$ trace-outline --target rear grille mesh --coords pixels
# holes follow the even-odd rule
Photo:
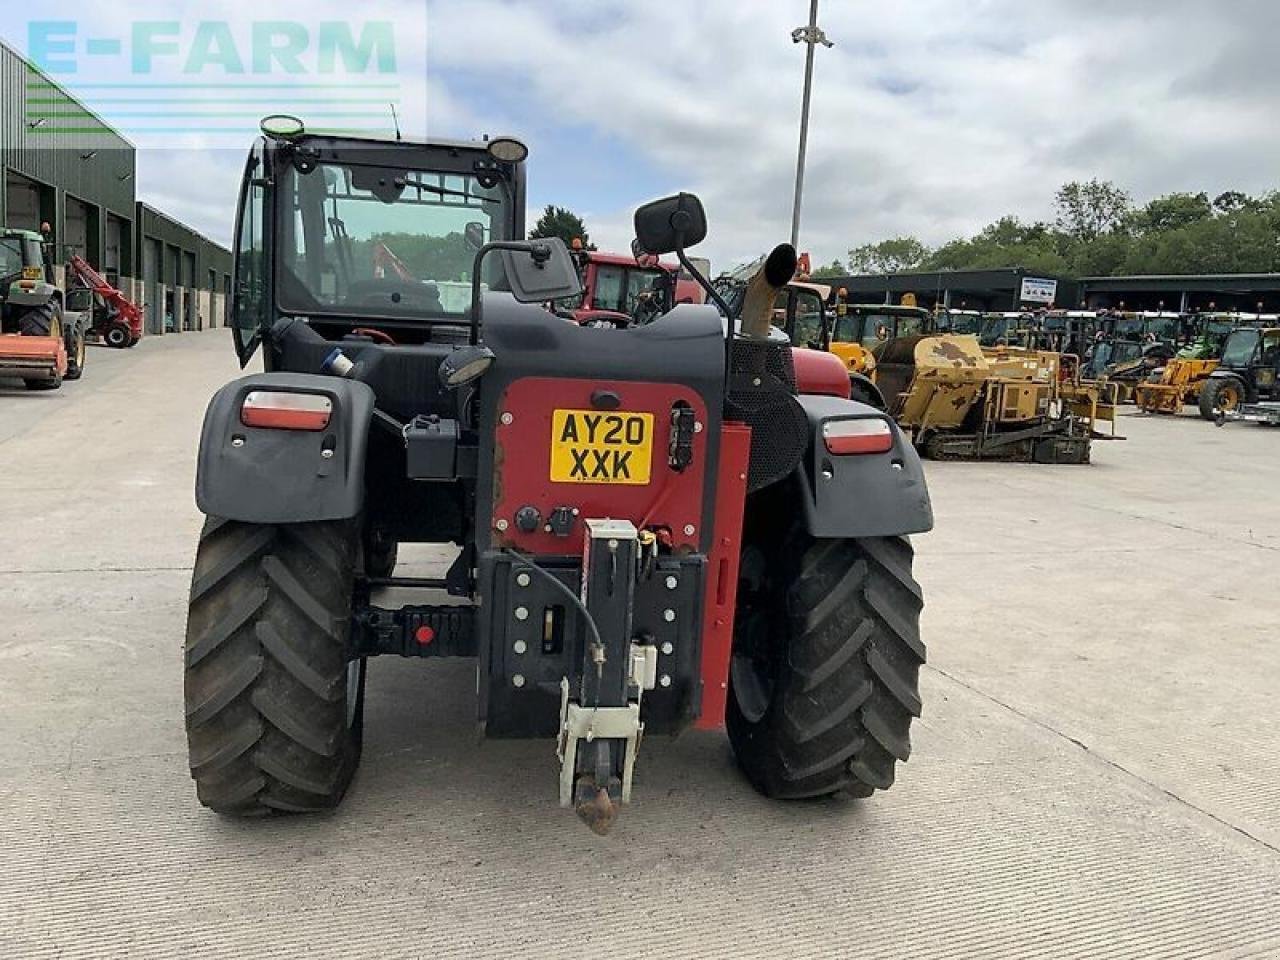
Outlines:
[[[749,340],[740,338],[733,342],[727,411],[728,418],[746,423],[752,428],[748,491],[756,491],[786,477],[798,466],[808,446],[809,432],[807,416],[795,397],[796,383],[790,345],[783,342]]]

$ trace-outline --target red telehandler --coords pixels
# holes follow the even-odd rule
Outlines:
[[[109,346],[120,349],[135,346],[143,335],[142,310],[114,287],[86,261],[77,255],[70,258],[69,271],[82,287],[91,291],[93,295],[93,321],[89,332],[99,338]]]

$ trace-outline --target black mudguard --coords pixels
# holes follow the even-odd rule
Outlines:
[[[869,404],[883,411],[888,409],[882,393],[873,380],[858,372],[850,372],[851,397]]]
[[[206,412],[200,444],[196,484],[196,503],[206,515],[254,523],[290,523],[354,518],[362,509],[364,498],[364,471],[369,430],[375,401],[373,389],[363,383],[329,376],[280,372],[249,375],[223,386],[214,396]],[[328,428],[318,431],[251,428],[242,424],[240,413],[246,394],[257,389],[324,394],[334,404]],[[322,455],[327,448],[333,450],[331,457]]]
[[[797,398],[807,414],[812,434],[810,448],[797,472],[806,529],[815,538],[853,538],[895,536],[925,532],[933,528],[932,510],[921,461],[913,446],[887,414],[866,404],[827,396],[802,395]],[[822,438],[823,420],[850,417],[869,417],[887,420],[894,437],[894,447],[883,454],[829,455]]]

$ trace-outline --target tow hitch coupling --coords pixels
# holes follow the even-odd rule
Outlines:
[[[581,596],[594,627],[576,678],[562,677],[560,721],[557,751],[561,766],[559,796],[561,807],[572,807],[595,833],[606,834],[616,818],[620,804],[630,802],[635,760],[642,736],[641,701],[644,691],[655,688],[658,650],[652,644],[637,644],[632,638],[632,617],[639,558],[639,540],[636,528],[628,521],[587,519]]]

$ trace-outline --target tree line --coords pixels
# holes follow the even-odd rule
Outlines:
[[[1027,223],[1014,215],[1003,216],[974,235],[932,247],[907,234],[852,248],[846,261],[837,260],[813,272],[815,277],[923,271],[1023,267],[1038,273],[1075,277],[1164,274],[1280,272],[1280,191],[1254,197],[1231,189],[1211,199],[1207,193],[1173,192],[1136,206],[1130,195],[1112,182],[1095,180],[1065,183],[1055,194],[1055,220]]]

